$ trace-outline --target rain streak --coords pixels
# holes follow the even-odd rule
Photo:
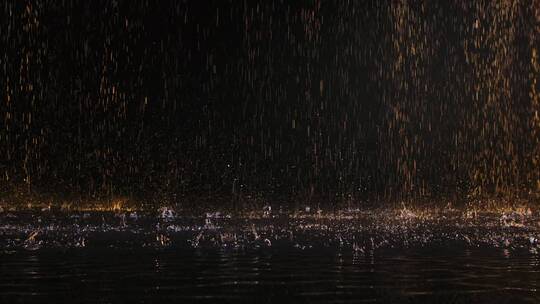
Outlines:
[[[220,204],[242,208],[257,200],[289,201],[330,206],[344,206],[352,203],[451,199],[457,201],[507,197],[537,197],[540,186],[540,1],[515,1],[237,1],[171,1],[155,7],[147,1],[24,1],[3,1],[0,32],[2,39],[0,88],[0,160],[1,186],[5,201],[23,197],[56,202],[66,200],[133,198],[152,204],[176,203],[191,197],[221,198]]]

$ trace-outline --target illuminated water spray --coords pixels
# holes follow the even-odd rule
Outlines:
[[[529,36],[531,54],[530,75],[530,86],[531,112],[532,145],[533,147],[531,155],[533,169],[529,179],[534,185],[534,181],[536,181],[536,190],[540,192],[540,56],[539,52],[540,42],[540,1],[537,0],[532,2],[533,25],[530,29],[530,38]]]
[[[391,3],[390,7],[392,52],[390,54],[391,70],[389,71],[388,90],[383,96],[383,104],[387,105],[386,123],[381,131],[380,140],[385,146],[381,149],[384,165],[390,167],[386,170],[394,171],[393,184],[389,191],[399,193],[408,193],[412,195],[425,195],[427,190],[423,176],[423,158],[428,150],[424,137],[431,128],[431,123],[424,109],[429,108],[429,93],[431,89],[428,72],[432,50],[435,42],[429,39],[431,35],[430,25],[424,17],[426,6],[424,2],[412,7],[409,1],[397,1]]]
[[[390,7],[390,48],[380,66],[386,86],[382,96],[386,114],[379,136],[382,147],[380,156],[383,171],[390,172],[391,187],[387,191],[410,195],[424,195],[436,189],[427,185],[440,175],[447,184],[465,184],[466,191],[473,197],[489,194],[514,194],[537,182],[538,152],[538,28],[538,5],[514,1],[495,1],[456,2],[457,17],[447,22],[459,25],[452,34],[437,35],[437,28],[444,26],[442,19],[451,13],[448,9],[442,12],[427,1],[392,1]],[[520,37],[527,34],[531,45],[529,54],[524,55],[519,49]],[[532,30],[520,20],[530,20],[531,9],[534,17]],[[449,53],[459,58],[445,61],[439,57]],[[449,45],[450,35],[458,35],[458,44]],[[522,97],[524,85],[530,88],[530,98]],[[530,56],[530,67],[523,66],[525,56]],[[436,80],[441,69],[445,73],[442,81]],[[530,70],[530,80],[523,76],[523,70]],[[532,113],[532,117],[524,117],[523,112]],[[440,137],[443,127],[446,132]],[[458,60],[463,55],[464,61]]]
[[[272,1],[216,2],[207,7],[195,1],[174,1],[151,5],[147,2],[109,1],[99,4],[78,1],[54,1],[26,0],[1,3],[0,38],[7,47],[0,50],[0,188],[35,193],[40,191],[111,197],[137,195],[149,197],[165,194],[173,201],[184,195],[234,196],[233,201],[279,195],[329,203],[427,198],[433,200],[447,196],[465,201],[477,198],[539,194],[540,182],[540,0],[458,1],[399,0],[395,1]]]

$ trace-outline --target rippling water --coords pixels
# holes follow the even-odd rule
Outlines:
[[[0,303],[148,303],[152,302],[201,303],[354,303],[363,302],[406,303],[538,303],[540,279],[540,220],[537,215],[515,213],[470,215],[450,212],[427,216],[405,213],[360,213],[337,217],[302,216],[232,217],[215,213],[199,217],[186,217],[163,214],[9,212],[0,214]]]
[[[0,299],[2,303],[85,302],[102,303],[121,302],[142,303],[163,301],[180,303],[191,302],[223,303],[254,302],[332,303],[385,302],[416,302],[463,303],[474,302],[497,303],[537,302],[540,298],[538,291],[540,284],[539,257],[525,252],[512,252],[502,249],[435,248],[392,250],[359,255],[326,248],[303,250],[291,248],[275,248],[262,250],[198,249],[184,250],[162,249],[135,249],[102,248],[96,249],[44,250],[31,252],[27,251],[1,255]]]

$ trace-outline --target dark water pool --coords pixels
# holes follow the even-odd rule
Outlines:
[[[391,303],[540,303],[540,218],[536,215],[509,213],[472,216],[457,212],[448,212],[427,216],[405,213],[372,212],[347,214],[341,217],[297,216],[232,217],[219,214],[208,214],[199,217],[165,216],[159,214],[19,212],[0,213],[0,303],[258,303],[355,303],[368,302]]]
[[[99,303],[355,303],[368,302],[413,303],[538,303],[540,299],[540,257],[526,252],[510,251],[498,248],[486,248],[482,249],[431,247],[419,249],[384,250],[359,254],[326,248],[303,250],[295,248],[273,248],[246,250],[214,249],[121,249],[115,248],[21,251],[0,254],[0,303],[71,303],[76,302]]]

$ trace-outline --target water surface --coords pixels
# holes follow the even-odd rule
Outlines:
[[[291,248],[280,248],[245,250],[215,249],[123,249],[113,248],[27,251],[1,254],[0,303],[67,303],[78,302],[107,303],[120,302],[143,303],[166,301],[180,303],[192,302],[211,303],[268,303],[283,302],[306,303],[410,302],[465,303],[473,302],[496,303],[536,303],[540,298],[537,290],[540,285],[539,257],[526,252],[511,252],[505,249],[434,248],[390,250],[360,254],[325,248],[314,248],[307,250]]]
[[[538,290],[540,283],[540,233],[538,216],[531,213],[487,213],[472,216],[466,213],[452,212],[425,215],[402,211],[397,213],[385,212],[358,212],[336,215],[302,214],[298,216],[268,213],[258,217],[231,216],[217,212],[194,217],[169,212],[157,213],[117,213],[97,212],[67,213],[45,212],[14,212],[0,213],[0,303],[191,303],[354,303],[365,302],[408,303],[537,303],[540,299]]]

